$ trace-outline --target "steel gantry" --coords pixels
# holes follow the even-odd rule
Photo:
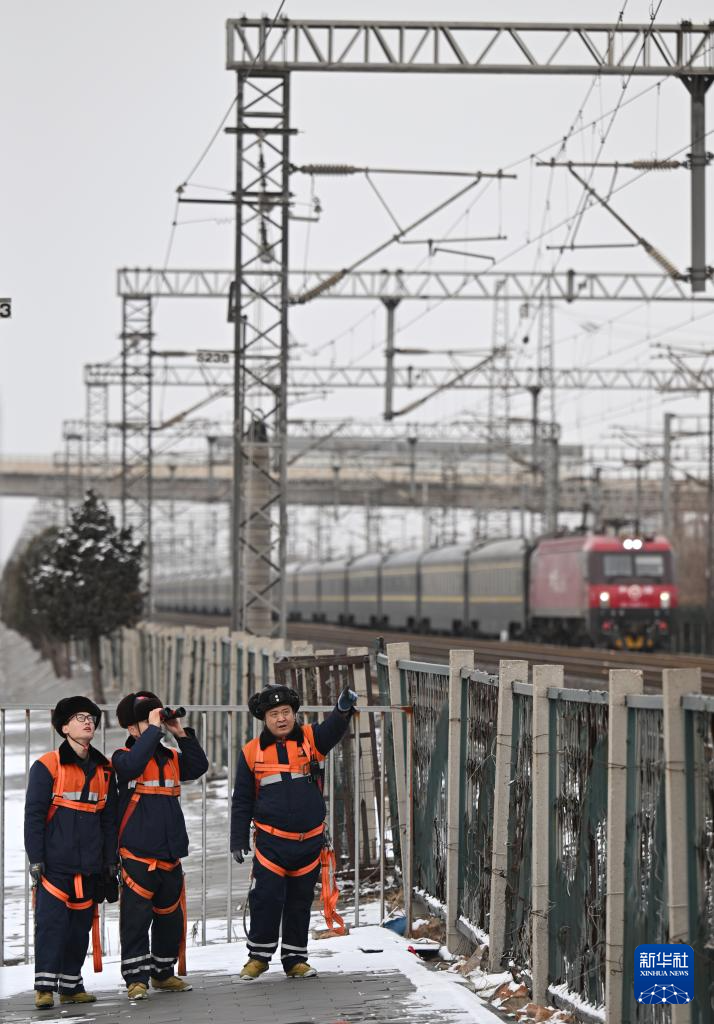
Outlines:
[[[394,370],[394,388],[410,390],[422,389],[442,390],[448,387],[461,390],[488,389],[494,387],[507,387],[512,392],[529,392],[534,387],[580,390],[596,389],[630,391],[650,390],[665,393],[702,393],[714,389],[714,367],[696,371],[683,366],[664,366],[660,368],[604,367],[538,368],[506,368],[486,365],[461,371],[458,366],[399,367]],[[291,366],[288,375],[289,390],[314,392],[362,388],[384,390],[386,382],[386,367]],[[154,386],[202,387],[226,393],[232,380],[233,368],[230,362],[211,364],[156,360],[153,369]],[[90,384],[121,384],[121,371],[114,364],[85,365],[85,383]],[[457,372],[461,377],[454,381]]]
[[[682,300],[702,302],[714,302],[714,293],[692,299],[683,283],[667,274],[626,271],[511,271],[409,270],[395,269],[350,271],[341,277],[335,270],[287,270],[286,272],[289,305],[302,304],[302,296],[314,290],[320,282],[330,278],[334,283],[320,293],[320,298],[382,300],[471,300],[531,302],[547,298],[568,302],[589,301],[677,302]],[[117,273],[118,294],[142,294],[155,297],[190,298],[229,298],[234,271],[217,269],[142,269],[122,268]],[[270,300],[279,301],[283,282],[272,276],[262,284]],[[265,273],[259,269],[250,269],[243,274],[246,287],[253,287]]]

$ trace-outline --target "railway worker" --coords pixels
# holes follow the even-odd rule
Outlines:
[[[301,704],[297,692],[284,685],[270,686],[250,698],[249,707],[254,716],[265,723],[262,733],[243,747],[237,767],[232,803],[230,847],[234,860],[240,865],[250,851],[249,830],[254,823],[254,856],[252,868],[255,883],[249,894],[250,926],[247,942],[249,957],[239,976],[244,980],[255,980],[266,971],[277,948],[282,921],[281,962],[287,978],[298,979],[317,975],[307,960],[307,942],[311,908],[318,874],[322,871],[322,895],[328,927],[334,918],[342,927],[342,920],[334,911],[338,893],[334,886],[330,891],[330,868],[335,861],[326,841],[321,762],[346,733],[358,695],[347,687],[341,692],[335,708],[324,722],[313,726],[300,724],[295,716]]]
[[[82,970],[92,929],[94,970],[102,969],[97,903],[105,898],[114,903],[118,898],[116,845],[117,793],[110,761],[91,744],[102,713],[98,706],[84,695],[61,699],[52,712],[51,723],[63,741],[58,749],[44,754],[30,768],[24,818],[24,841],[34,887],[35,919],[35,1005],[39,1010],[54,1006],[54,991],[59,991],[60,1003],[92,1003],[97,997],[84,989]]]
[[[116,712],[120,726],[128,730],[126,745],[115,752],[112,758],[119,789],[119,850],[122,882],[120,914],[121,968],[129,999],[146,999],[150,980],[155,989],[176,993],[190,990],[192,986],[173,973],[178,958],[178,974],[185,974],[186,902],[181,858],[188,855],[188,837],[180,800],[180,782],[198,779],[208,770],[208,761],[192,729],[183,727],[178,718],[165,716],[160,699],[149,690],[126,695],[118,704]],[[177,739],[178,751],[162,744],[163,726]]]

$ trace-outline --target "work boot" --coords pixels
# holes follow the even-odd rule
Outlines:
[[[291,979],[297,979],[308,978],[317,976],[316,970],[307,963],[300,962],[294,965],[286,972],[286,976]]]
[[[183,992],[192,990],[192,985],[177,976],[173,975],[161,980],[151,977],[151,986],[155,989],[170,992]]]
[[[83,990],[79,990],[71,994],[60,994],[60,1004],[73,1004],[91,1003],[95,1002],[97,997],[93,994]]]
[[[136,982],[128,985],[127,992],[128,998],[133,1001],[147,999],[147,987],[146,983]]]
[[[263,961],[250,958],[239,973],[242,980],[257,980],[264,972],[268,970],[269,964]]]
[[[54,1001],[53,993],[45,991],[35,991],[35,1007],[38,1009],[44,1009],[53,1007]]]

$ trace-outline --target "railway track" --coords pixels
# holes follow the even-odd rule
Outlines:
[[[643,669],[646,693],[661,691],[662,670],[666,668],[701,668],[703,693],[714,694],[714,658],[701,655],[685,654],[608,651],[594,648],[582,648],[515,641],[503,642],[436,635],[422,635],[397,631],[379,632],[385,643],[408,642],[413,658],[444,664],[448,659],[448,650],[455,648],[474,649],[477,667],[495,670],[502,658],[524,659],[532,663],[564,665],[566,686],[607,689],[609,669],[622,668]],[[288,626],[288,639],[309,641],[317,649],[332,649],[336,651],[355,646],[375,647],[376,634],[374,630],[321,623],[290,622]],[[190,620],[182,614],[163,613],[154,617],[158,622],[211,626],[228,625],[228,618],[214,615],[193,615]]]

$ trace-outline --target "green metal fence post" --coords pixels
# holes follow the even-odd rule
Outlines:
[[[548,688],[563,686],[564,675],[563,666],[537,665],[533,667],[533,734],[532,795],[532,835],[533,839],[531,897],[532,931],[532,993],[534,1002],[546,1006],[550,976],[549,901],[551,836],[551,773],[555,767],[551,763],[551,720]]]
[[[513,713],[513,683],[517,681],[526,682],[528,677],[528,661],[500,660],[499,665],[498,719],[497,729],[493,819],[493,834],[489,923],[489,970],[494,973],[499,971],[505,945],[506,931],[506,892],[507,882],[512,743]]]
[[[621,1020],[624,1012],[623,997],[623,965],[625,922],[625,867],[627,824],[627,755],[628,723],[627,694],[643,693],[643,672],[634,670],[610,670],[609,675],[608,749],[607,841],[606,918],[606,947],[605,1014],[607,1020]]]
[[[448,691],[449,711],[448,734],[447,801],[446,896],[446,946],[453,955],[468,950],[468,945],[457,928],[459,913],[459,862],[461,850],[461,834],[464,749],[465,690],[469,683],[461,675],[462,668],[472,669],[474,665],[474,650],[449,650],[449,687]]]
[[[663,720],[664,750],[666,769],[665,786],[669,943],[689,942],[689,865],[686,805],[687,791],[685,768],[685,715],[680,701],[686,693],[701,693],[701,669],[664,669],[663,674]],[[671,1024],[692,1024],[692,1004],[671,1005]]]
[[[407,800],[406,759],[406,742],[404,725],[399,716],[393,725],[394,754],[400,840],[402,878],[405,878],[405,854],[407,847],[407,834],[408,823]],[[386,645],[388,664],[390,703],[394,706],[403,706],[400,672],[398,665],[399,660],[410,660],[410,643],[396,643]],[[410,894],[405,893],[405,908]]]

